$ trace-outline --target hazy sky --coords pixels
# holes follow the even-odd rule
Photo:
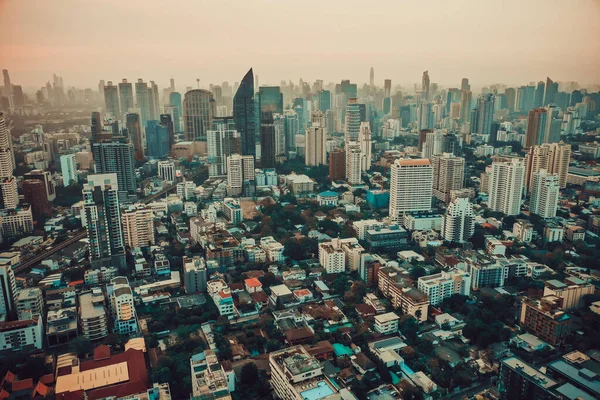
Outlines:
[[[550,77],[556,81],[578,81],[583,84],[600,82],[600,0],[234,0],[0,0],[0,68],[10,69],[12,83],[29,87],[43,85],[55,73],[64,76],[65,85],[95,87],[100,79],[118,81],[122,78],[153,80],[161,87],[167,86],[169,76],[175,78],[178,88],[194,84],[198,77],[202,84],[239,81],[251,65],[262,83],[278,84],[281,79],[338,81],[344,78],[361,83],[368,81],[369,67],[374,66],[376,82],[381,85],[384,78],[391,78],[394,83],[420,82],[422,71],[428,69],[433,83],[456,86],[465,75],[474,86],[492,83],[524,84]]]

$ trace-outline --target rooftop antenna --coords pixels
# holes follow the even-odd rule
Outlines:
[[[197,83],[197,87],[199,90],[199,85],[200,79],[198,78],[196,79]]]

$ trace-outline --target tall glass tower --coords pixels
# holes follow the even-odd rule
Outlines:
[[[242,155],[251,155],[255,156],[256,150],[256,120],[254,94],[254,81],[252,67],[242,80],[238,89],[233,99],[233,113],[236,130],[240,133],[242,145],[241,146]]]

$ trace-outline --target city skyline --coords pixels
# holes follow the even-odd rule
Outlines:
[[[369,82],[369,68],[374,67],[377,86],[389,77],[394,84],[418,83],[424,70],[429,70],[431,81],[447,87],[458,87],[461,78],[468,77],[474,87],[496,83],[523,84],[550,76],[556,81],[577,81],[583,85],[599,83],[600,43],[588,39],[600,36],[600,4],[593,1],[569,2],[558,0],[550,3],[535,0],[523,4],[513,1],[491,4],[466,0],[423,5],[387,1],[377,8],[360,2],[328,2],[323,4],[309,0],[302,9],[277,2],[261,1],[231,5],[182,3],[165,15],[163,10],[146,7],[136,0],[123,3],[110,0],[96,0],[83,3],[64,0],[27,6],[28,1],[8,1],[0,2],[0,33],[5,39],[0,46],[0,53],[5,55],[2,67],[10,70],[13,81],[21,82],[25,88],[42,86],[54,72],[66,77],[68,86],[93,87],[101,79],[117,81],[122,77],[153,79],[163,88],[172,76],[181,87],[195,86],[198,77],[202,88],[223,81],[236,82],[252,66],[262,85],[277,84],[283,79],[335,82],[345,78],[360,84]],[[357,19],[353,40],[347,40],[347,30],[339,29],[336,20]],[[100,31],[88,27],[108,22],[110,26]],[[497,29],[487,29],[488,18],[498,22]],[[205,16],[203,30],[198,30],[197,20]],[[551,24],[557,14],[561,16],[562,24]],[[256,46],[240,45],[240,37]],[[480,24],[487,26],[483,35],[479,30]],[[267,41],[274,32],[277,42]]]

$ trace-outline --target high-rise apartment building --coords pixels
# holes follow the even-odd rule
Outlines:
[[[478,99],[476,116],[477,114],[477,121],[471,121],[471,132],[473,132],[486,135],[490,135],[492,126],[494,112],[495,98],[493,94],[489,93],[482,96]]]
[[[17,183],[15,177],[13,176],[14,164],[12,150],[12,139],[6,125],[4,114],[0,112],[0,209],[11,209],[16,207],[19,201],[18,196]]]
[[[39,180],[44,183],[46,198],[47,196],[48,201],[54,201],[56,198],[56,192],[55,183],[50,172],[42,170],[33,170],[23,175],[23,180]]]
[[[141,123],[144,124],[149,120],[154,119],[151,112],[151,95],[150,97],[151,90],[143,80],[139,78],[135,85],[136,98],[137,106],[140,109]]]
[[[125,249],[121,221],[121,214],[118,194],[119,190],[117,174],[113,173],[108,174],[88,175],[88,181],[84,186],[82,193],[83,197],[83,213],[88,236],[88,245],[90,256],[94,262],[96,260],[100,261],[104,260],[113,256],[122,255]]]
[[[25,202],[30,204],[33,218],[38,219],[44,216],[51,216],[53,211],[51,202],[47,198],[44,182],[36,179],[29,179],[22,182],[22,190]]]
[[[344,139],[346,143],[359,141],[361,119],[360,112],[360,108],[357,98],[349,98],[346,108],[345,119],[345,124]]]
[[[250,155],[243,156],[238,154],[233,154],[227,158],[227,191],[228,195],[240,195],[243,191],[243,183],[246,181],[253,181],[255,178],[255,170],[254,157]]]
[[[533,175],[542,169],[546,169],[548,173],[557,175],[559,184],[561,188],[566,187],[568,171],[571,155],[571,146],[563,142],[558,143],[546,144],[531,147],[525,159],[526,165],[526,187],[530,193]]]
[[[535,145],[539,145],[544,143],[544,139],[546,127],[547,115],[547,110],[544,108],[532,109],[534,110],[529,111],[528,124],[525,145],[525,147],[530,147]]]
[[[134,100],[133,87],[132,83],[127,81],[127,79],[123,79],[118,85],[119,90],[120,106],[120,116],[121,116],[129,112],[130,109],[134,108]]]
[[[345,168],[345,151],[342,149],[335,149],[329,153],[329,178],[333,181],[343,180],[346,175]]]
[[[107,296],[109,300],[109,306],[113,320],[113,332],[124,335],[128,335],[139,331],[134,301],[133,297],[133,293],[127,278],[122,276],[111,279],[111,283],[106,286]]]
[[[95,167],[96,174],[110,174],[115,173],[118,179],[118,187],[121,192],[131,194],[135,193],[137,186],[135,172],[135,162],[134,145],[128,137],[119,135],[109,135],[91,143],[92,151]]]
[[[548,77],[547,78],[545,87],[544,100],[544,105],[547,105],[555,102],[555,97],[558,92],[558,84]]]
[[[121,112],[119,98],[118,88],[115,84],[114,86],[112,81],[108,81],[107,85],[104,88],[104,95],[106,112],[116,118],[120,118]]]
[[[447,241],[462,243],[467,242],[470,237],[474,235],[475,222],[473,210],[473,206],[469,198],[457,198],[450,202],[445,213],[442,218],[441,236]]]
[[[13,267],[10,263],[8,264],[0,265],[0,320],[4,320],[10,314],[16,312],[16,308],[15,301],[17,294],[16,280],[14,274]]]
[[[212,128],[213,120],[216,115],[216,104],[212,93],[206,90],[200,89],[194,89],[185,93],[183,104],[183,113],[184,131],[185,139],[189,141],[195,141],[206,142],[206,132]]]
[[[433,195],[441,201],[447,204],[450,200],[450,195],[452,190],[457,190],[463,188],[464,184],[465,158],[457,157],[450,153],[443,153],[432,157],[431,158],[431,163],[433,170]]]
[[[359,141],[361,148],[361,171],[367,171],[371,169],[372,149],[372,135],[369,122],[361,122],[360,129]]]
[[[471,110],[471,104],[472,94],[470,90],[463,90],[461,93],[461,123],[468,123],[470,122]]]
[[[254,81],[252,67],[243,78],[233,99],[233,113],[236,129],[239,133],[241,138],[241,155],[256,155],[256,121],[255,110],[254,87]]]
[[[260,127],[261,160],[260,158],[262,168],[274,168],[276,163],[276,135],[273,116],[273,112],[261,112]]]
[[[152,209],[143,205],[134,205],[124,210],[122,214],[122,221],[124,242],[129,248],[144,247],[148,247],[155,244],[154,224],[154,214]]]
[[[489,178],[489,192],[488,206],[491,210],[501,212],[507,215],[518,215],[520,211],[521,201],[525,178],[525,166],[523,160],[519,159],[512,159],[511,161],[505,162],[493,162]]]
[[[432,202],[433,169],[431,163],[428,159],[400,159],[395,161],[391,168],[390,191],[390,208],[389,214],[392,219],[396,221],[407,213],[426,211],[431,210]]]
[[[61,168],[61,172],[63,181],[63,186],[67,187],[73,183],[78,182],[77,173],[77,167],[76,158],[75,154],[67,154],[60,157]]]
[[[346,172],[346,179],[349,185],[357,185],[362,183],[362,179],[361,172],[362,174],[361,162],[362,156],[360,143],[356,141],[346,142],[345,150]]]
[[[324,113],[321,111],[315,111],[312,115],[312,126],[306,129],[305,150],[305,155],[306,165],[308,166],[327,165],[327,151],[326,147],[327,139],[327,131],[325,125]]]
[[[434,117],[432,109],[432,104],[428,102],[421,102],[419,105],[417,119],[417,126],[419,131],[424,130],[433,129],[434,125]]]
[[[560,186],[558,180],[558,175],[554,174],[549,174],[546,169],[542,169],[533,174],[531,187],[530,212],[536,214],[543,218],[555,218],[557,211],[560,192]]]
[[[235,125],[230,126],[223,124],[217,124],[214,130],[207,131],[207,151],[209,167],[209,176],[211,177],[227,175],[227,158],[232,155],[242,153],[242,139],[240,133],[234,129]]]

